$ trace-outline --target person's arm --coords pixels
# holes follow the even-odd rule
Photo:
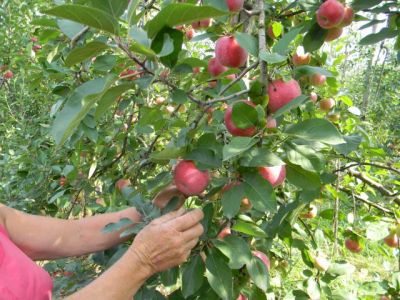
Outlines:
[[[188,257],[192,248],[197,244],[199,238],[203,232],[203,226],[199,223],[203,216],[202,211],[197,209],[185,214],[182,209],[168,214],[160,218],[153,221],[140,232],[136,237],[132,245],[120,260],[98,278],[82,289],[65,299],[68,300],[99,299],[106,300],[122,300],[131,299],[144,282],[152,275],[180,264],[185,261]]]
[[[129,227],[128,226],[116,232],[108,233],[103,233],[102,230],[107,224],[117,222],[123,218],[128,218],[134,223],[140,222],[141,217],[135,208],[130,208],[117,212],[98,215],[77,220],[65,220],[48,217],[38,216],[27,214],[0,204],[0,225],[4,226],[12,241],[30,257],[37,260],[51,259],[74,256],[78,256],[107,249],[128,239],[129,237],[122,239],[119,236],[122,231]],[[174,186],[171,186],[161,192],[155,197],[154,202],[157,206],[161,207],[165,206],[172,197],[180,194]]]

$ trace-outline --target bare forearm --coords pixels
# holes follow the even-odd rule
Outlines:
[[[103,300],[124,300],[131,299],[151,274],[150,270],[142,264],[139,258],[129,251],[108,270],[90,284],[67,298],[64,300],[102,299]]]

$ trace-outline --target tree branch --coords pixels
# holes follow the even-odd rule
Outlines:
[[[378,168],[383,169],[389,170],[394,172],[400,174],[400,170],[394,168],[388,165],[381,164],[377,163],[361,162],[354,162],[356,163],[349,164],[339,169],[333,171],[336,173],[337,172],[343,171],[356,166],[370,166]]]
[[[354,194],[352,191],[342,188],[339,189],[349,195],[353,196],[355,199],[364,203],[381,211],[388,214],[393,215],[394,215],[394,212],[373,202],[362,197]]]
[[[258,22],[259,47],[259,55],[264,52],[266,52],[266,36],[265,19],[265,15],[264,0],[258,0],[258,8],[260,11]],[[265,94],[266,90],[267,74],[267,65],[265,61],[261,60],[260,61],[261,81],[263,90],[263,94]]]
[[[251,90],[247,89],[224,97],[218,98],[205,102],[203,103],[208,106],[209,106],[214,104],[218,102],[222,102],[227,101],[231,99],[235,98],[244,94],[246,94]]]
[[[256,62],[251,65],[247,67],[239,74],[237,78],[236,78],[230,82],[219,92],[218,96],[220,96],[224,94],[229,88],[239,81],[251,70],[257,67],[259,63],[257,60]]]

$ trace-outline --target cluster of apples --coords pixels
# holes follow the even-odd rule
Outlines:
[[[362,251],[362,247],[358,239],[350,237],[345,240],[345,247],[350,251],[354,253],[359,253]],[[396,230],[391,230],[391,231],[388,236],[386,236],[383,240],[385,244],[389,247],[394,248],[398,248],[399,246],[399,239]]]
[[[317,22],[320,27],[329,30],[325,38],[325,41],[332,41],[340,37],[343,31],[343,27],[347,26],[351,24],[354,18],[354,12],[352,8],[345,6],[337,0],[328,0],[321,4],[316,14]]]
[[[31,37],[30,39],[32,43],[34,43],[32,47],[32,50],[35,52],[37,52],[41,50],[42,48],[43,47],[39,44],[37,44],[38,40],[37,37]]]

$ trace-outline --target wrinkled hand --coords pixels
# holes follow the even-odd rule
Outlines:
[[[197,243],[204,230],[200,222],[204,216],[202,211],[198,209],[185,213],[184,209],[169,213],[153,221],[142,230],[136,237],[129,250],[138,257],[140,262],[149,270],[149,276],[155,273],[163,271],[180,264],[186,261],[190,254],[191,250]]]
[[[162,190],[157,194],[153,200],[154,205],[155,205],[161,209],[165,207],[173,197],[178,197],[179,201],[177,207],[178,208],[182,206],[186,198],[177,188],[175,185],[169,185],[169,186]]]

